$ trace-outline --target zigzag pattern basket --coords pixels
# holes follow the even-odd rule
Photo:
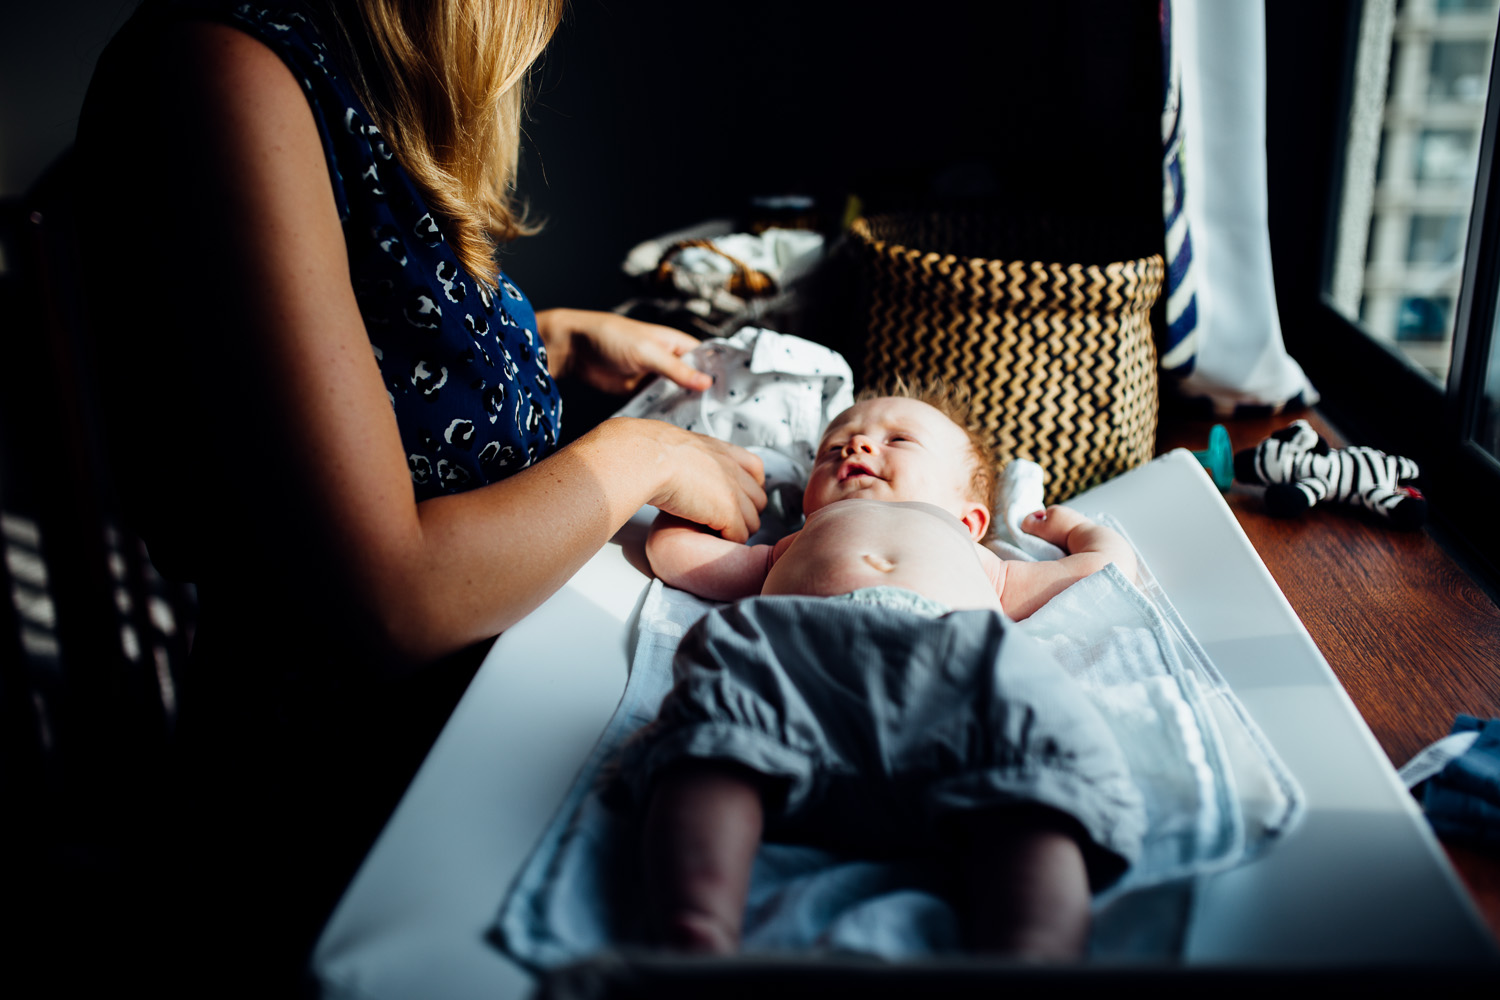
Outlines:
[[[992,250],[1018,246],[1017,233],[1006,221],[978,215],[888,215],[857,219],[851,229],[863,273],[868,317],[864,383],[872,386],[898,375],[908,379],[967,383],[977,419],[1004,462],[1020,457],[1037,462],[1046,474],[1046,502],[1060,502],[1152,458],[1158,411],[1157,361],[1149,313],[1163,284],[1164,266],[1160,255],[1103,264],[1068,264],[997,258]]]

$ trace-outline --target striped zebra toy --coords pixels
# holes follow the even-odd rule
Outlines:
[[[1325,499],[1362,506],[1401,528],[1414,528],[1425,522],[1427,502],[1412,484],[1420,472],[1415,461],[1363,446],[1334,449],[1304,420],[1297,420],[1251,449],[1242,450],[1234,456],[1234,478],[1248,485],[1266,485],[1265,503],[1270,514],[1294,517]]]

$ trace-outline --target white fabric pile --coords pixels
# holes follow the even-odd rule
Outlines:
[[[805,230],[769,228],[758,234],[730,232],[726,221],[712,220],[695,227],[657,237],[637,245],[627,255],[621,269],[634,278],[654,273],[665,255],[678,243],[689,239],[708,239],[717,251],[697,246],[680,249],[672,257],[670,274],[674,287],[692,303],[699,303],[703,316],[714,310],[733,315],[746,309],[746,301],[729,291],[729,282],[736,272],[730,257],[769,277],[782,289],[813,269],[822,258],[825,240],[821,234]]]

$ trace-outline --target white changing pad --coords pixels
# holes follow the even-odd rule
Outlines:
[[[1179,450],[1077,498],[1080,508],[1108,512],[1123,522],[1193,635],[1270,741],[1307,796],[1304,818],[1276,849],[1245,865],[1195,879],[1180,963],[1189,967],[1328,970],[1494,966],[1492,939],[1416,806],[1195,458]],[[499,639],[332,917],[315,950],[313,970],[324,996],[344,1000],[518,1000],[532,992],[532,977],[488,940],[500,895],[525,864],[617,706],[627,678],[626,625],[647,584],[616,545],[609,545],[542,607]],[[1153,893],[1154,889],[1121,898],[1118,906]]]
[[[1136,589],[1113,565],[1066,590],[1020,626],[1046,646],[1093,700],[1113,729],[1146,801],[1148,826],[1141,861],[1099,899],[1092,953],[1101,958],[1176,958],[1181,947],[1191,877],[1231,867],[1259,853],[1301,814],[1301,792],[1193,639],[1141,560],[1145,590]],[[671,660],[683,632],[714,604],[654,581],[646,593],[634,630],[632,672],[620,705],[556,816],[507,894],[496,922],[496,939],[509,954],[528,967],[548,969],[641,941],[636,818],[606,804],[601,777],[623,740],[651,719],[671,684]],[[896,959],[959,951],[959,936],[939,858],[926,862],[874,862],[798,845],[763,843],[753,872],[743,940],[744,951],[848,951]],[[1177,880],[1180,891],[1155,896],[1149,906],[1109,904],[1132,891]]]

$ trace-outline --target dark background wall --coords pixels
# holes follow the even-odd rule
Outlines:
[[[549,224],[543,234],[509,247],[504,262],[539,304],[606,308],[632,291],[617,269],[627,249],[642,239],[710,217],[735,215],[753,194],[812,193],[836,217],[851,192],[872,209],[976,201],[1003,209],[1121,220],[1140,230],[1147,254],[1159,243],[1159,50],[1156,0],[946,0],[761,0],[749,4],[693,0],[572,0],[568,16],[540,70],[523,162],[522,191]],[[0,197],[20,196],[70,142],[93,62],[109,37],[136,7],[136,0],[52,0],[46,4],[0,3]]]
[[[137,0],[0,0],[0,198],[22,196],[50,163],[72,142],[80,107],[96,61],[105,44],[135,8]]]
[[[852,192],[871,210],[974,203],[1003,210],[1116,221],[1135,232],[1141,255],[1160,247],[1160,50],[1156,0],[1051,0],[1047,3],[783,0],[730,4],[660,0],[575,0],[538,76],[520,187],[548,228],[506,250],[504,265],[540,306],[610,307],[630,294],[618,264],[635,242],[710,217],[735,216],[753,195],[806,192],[836,217]]]
[[[851,193],[870,211],[932,207],[977,207],[1064,224],[1085,219],[1124,237],[1102,254],[1079,253],[1076,260],[1134,258],[1160,250],[1160,50],[1157,0],[946,0],[763,0],[745,5],[698,0],[571,0],[568,16],[537,72],[523,155],[520,190],[547,225],[542,233],[504,248],[502,263],[540,307],[612,308],[639,291],[619,271],[627,250],[641,240],[710,218],[738,216],[752,196],[798,193],[814,196],[829,224],[838,222]],[[136,0],[56,0],[47,4],[0,4],[0,198],[18,198],[70,142],[97,53],[136,6]],[[856,311],[843,293],[828,296],[803,335],[853,322]],[[585,430],[594,415],[574,407],[569,426]],[[823,338],[849,348],[833,331]]]

